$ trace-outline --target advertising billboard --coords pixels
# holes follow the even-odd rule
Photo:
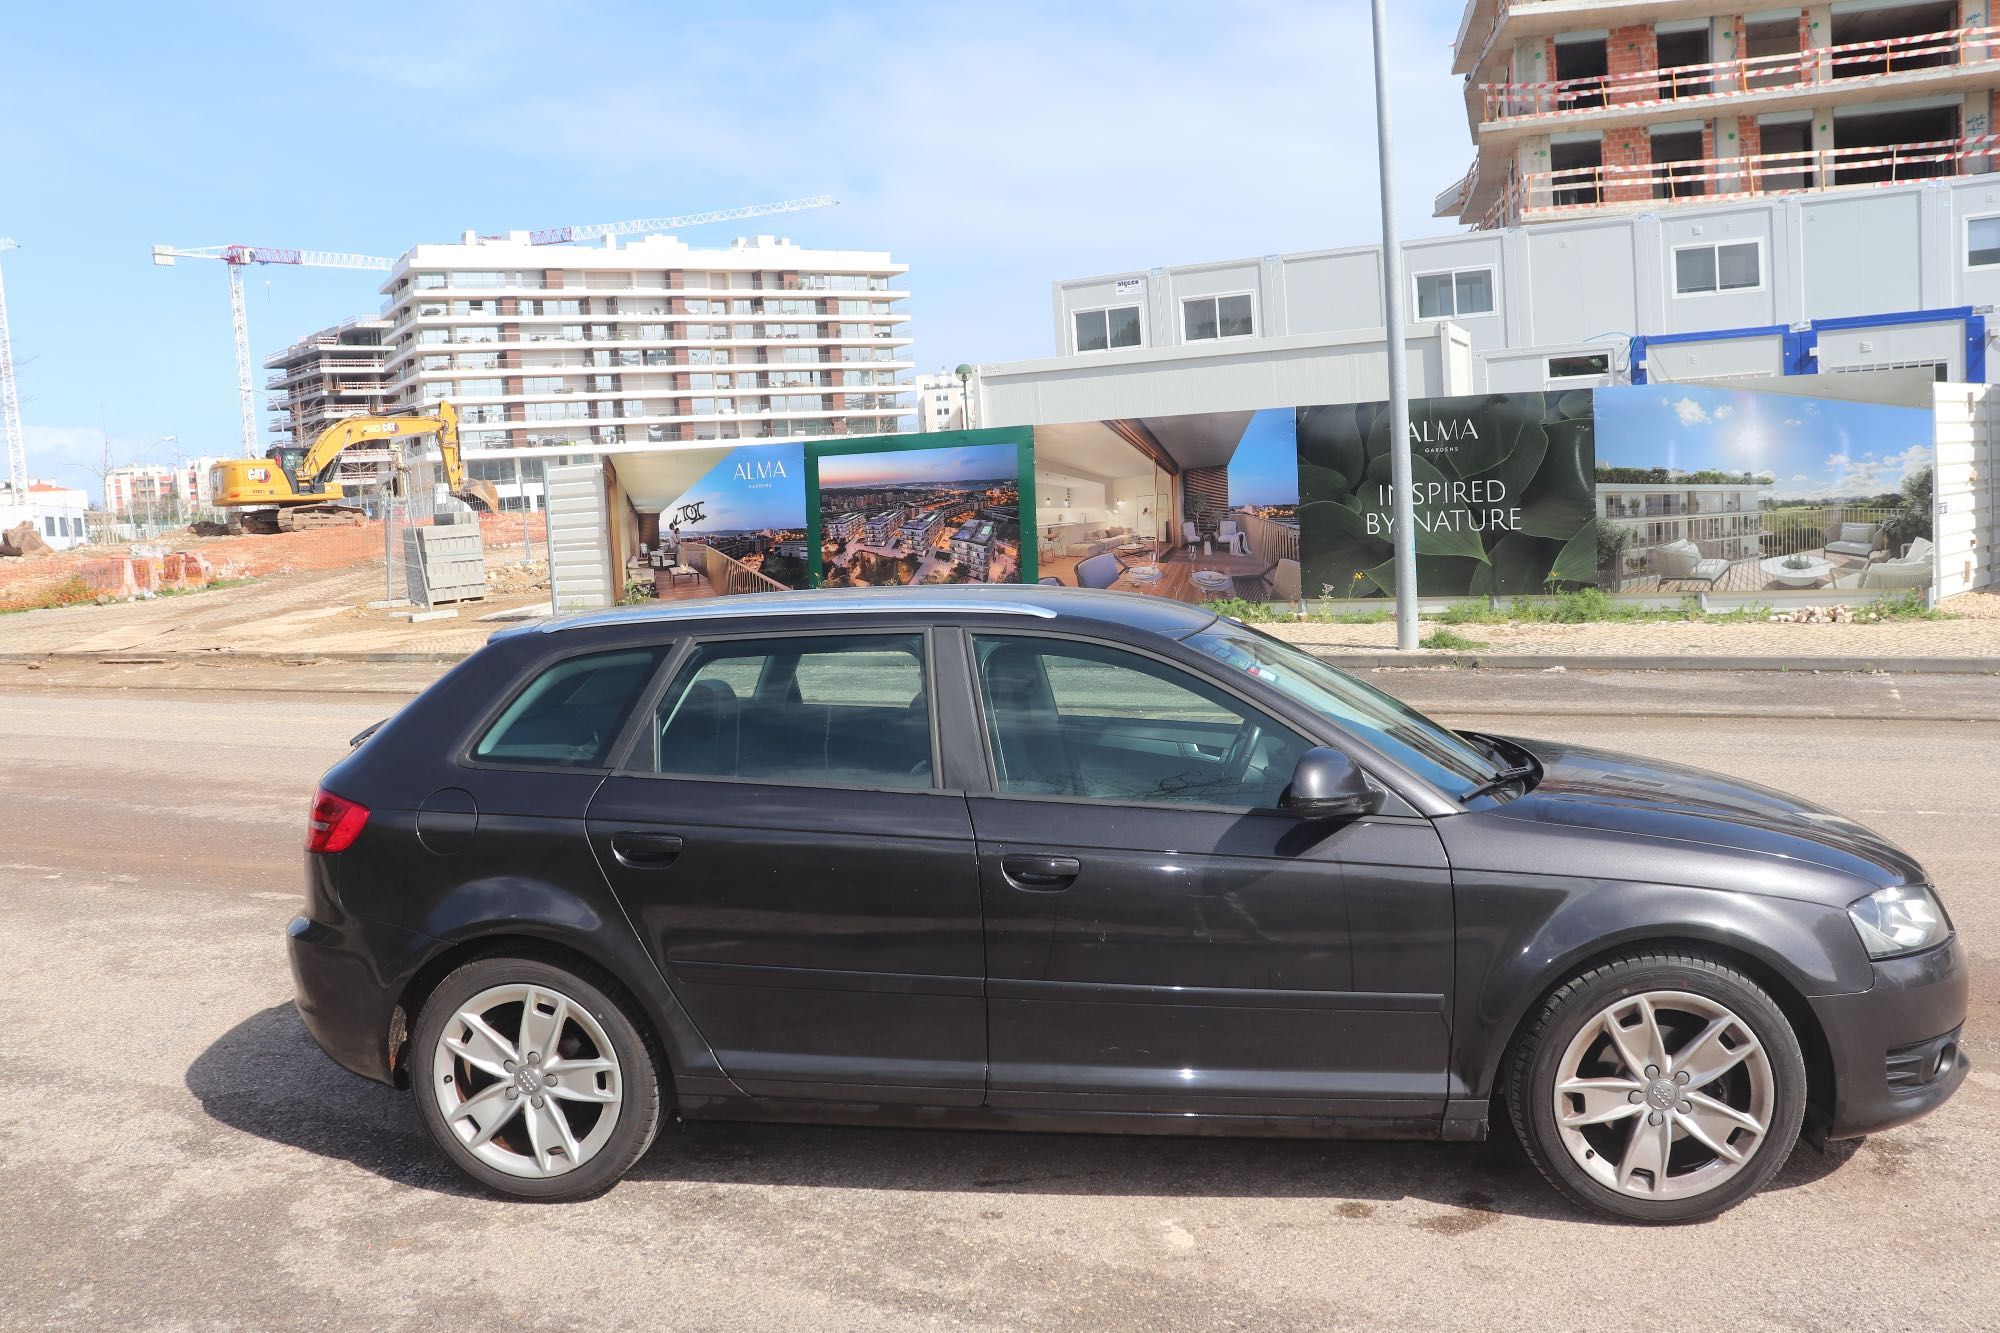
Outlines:
[[[1597,392],[1598,454],[1593,480],[1606,532],[1602,587],[1630,595],[1698,591],[1753,593],[1776,602],[1797,594],[1836,592],[1890,596],[1928,589],[1934,581],[1933,413],[1925,408],[1688,384],[1661,384],[1601,390]]]
[[[1410,403],[1411,487],[1419,593],[1431,597],[1539,595],[1595,585],[1597,530],[1593,500],[1593,398],[1589,391],[1419,399]],[[1298,454],[1303,575],[1307,595],[1346,599],[1393,595],[1395,519],[1387,404],[1371,403],[1298,408]]]
[[[903,586],[928,583],[1015,582],[1023,576],[1022,474],[1032,466],[1026,432],[946,432],[914,441],[873,439],[850,445],[816,446],[809,473],[819,586]]]
[[[729,448],[660,515],[661,546],[673,548],[662,596],[686,597],[790,588],[1026,581],[1125,591],[1193,602],[1363,600],[1394,595],[1395,502],[1386,403],[1366,403],[1104,420],[1063,424]],[[1933,585],[1932,415],[1925,408],[1712,385],[1662,385],[1413,400],[1411,407],[1411,496],[1420,595],[1430,598],[1537,596],[1591,587],[1636,597],[1715,591],[1788,600],[1817,592],[1896,595]]]

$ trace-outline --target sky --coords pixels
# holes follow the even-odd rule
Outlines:
[[[1606,466],[1711,470],[1771,475],[1772,485],[1765,498],[1814,500],[1871,496],[1896,491],[1904,476],[1932,465],[1932,415],[1923,409],[1681,384],[1605,388],[1595,392],[1595,436],[1597,463]]]
[[[821,489],[888,484],[933,483],[992,480],[1016,477],[1018,466],[1018,450],[1014,443],[827,456],[818,461]]]
[[[1253,414],[1228,465],[1228,491],[1231,505],[1296,505],[1299,498],[1299,484],[1295,410],[1288,409],[1264,409]]]
[[[239,450],[225,273],[219,262],[153,267],[150,246],[241,243],[395,256],[414,244],[485,232],[656,216],[831,192],[840,207],[685,233],[711,245],[753,228],[816,246],[884,249],[910,266],[908,311],[919,369],[1052,354],[1051,283],[1096,273],[1372,242],[1379,236],[1367,7],[1358,0],[1249,0],[1224,8],[1178,0],[1009,4],[1003,14],[938,3],[776,3],[760,5],[405,3],[345,13],[319,5],[113,2],[89,7],[5,5],[6,78],[0,80],[0,233],[21,243],[2,263],[33,474],[91,488],[108,438],[113,465]],[[1399,217],[1406,237],[1453,230],[1428,216],[1430,200],[1461,174],[1473,156],[1448,52],[1460,12],[1456,0],[1400,0],[1389,6]],[[248,270],[248,313],[261,408],[262,358],[315,328],[379,308],[378,274],[262,266]]]

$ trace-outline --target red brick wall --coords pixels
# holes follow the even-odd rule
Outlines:
[[[1603,137],[1602,162],[1607,169],[1647,166],[1651,163],[1650,135],[1644,126],[1605,130]],[[1616,174],[1607,170],[1604,203],[1614,203],[1648,199],[1652,196],[1650,180],[1642,174]]]
[[[1611,29],[1607,43],[1607,67],[1611,80],[1658,68],[1657,41],[1651,24]],[[1615,102],[1649,100],[1659,95],[1654,91],[1641,86],[1614,91],[1610,100]]]
[[[1737,156],[1747,158],[1759,156],[1763,151],[1761,141],[1761,128],[1754,114],[1737,117],[1737,131],[1738,135]],[[1741,188],[1752,189],[1752,181],[1746,171]]]

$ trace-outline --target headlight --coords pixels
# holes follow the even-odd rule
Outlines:
[[[1924,885],[1883,888],[1849,906],[1848,913],[1870,958],[1881,959],[1916,952],[1945,941],[1952,929],[1934,892]]]

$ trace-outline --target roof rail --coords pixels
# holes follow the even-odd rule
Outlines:
[[[844,598],[821,590],[808,594],[810,599],[769,594],[647,607],[628,607],[588,612],[547,620],[535,627],[538,632],[547,633],[615,625],[721,620],[785,613],[801,615],[858,613],[890,615],[971,613],[1015,615],[1041,619],[1056,619],[1058,612],[1047,607],[984,597],[953,599],[898,597],[879,599]]]

